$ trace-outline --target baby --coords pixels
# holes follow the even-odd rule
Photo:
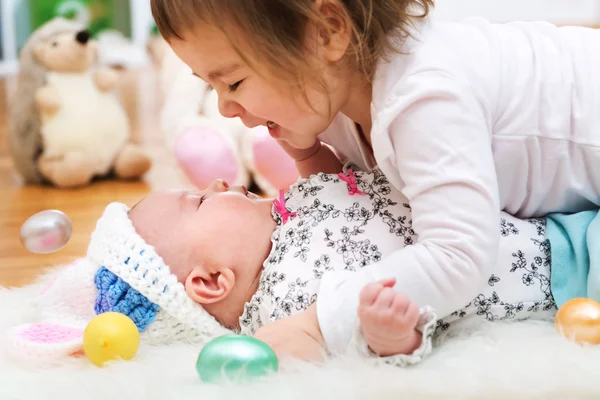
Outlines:
[[[323,347],[331,353],[343,353],[353,345],[370,359],[400,365],[415,364],[431,351],[432,337],[458,320],[470,317],[496,320],[552,317],[557,307],[573,297],[592,297],[599,301],[598,256],[594,240],[600,227],[596,211],[552,215],[544,219],[521,220],[503,213],[499,222],[501,238],[498,261],[472,301],[443,319],[437,319],[435,311],[426,305],[419,307],[413,301],[392,290],[395,277],[378,262],[391,252],[413,244],[418,238],[411,225],[411,211],[404,197],[391,186],[381,171],[357,172],[346,166],[341,174],[319,174],[299,181],[277,200],[262,199],[241,187],[234,188],[219,180],[203,192],[173,191],[152,193],[130,210],[125,204],[113,203],[106,208],[92,235],[87,256],[58,275],[38,297],[36,323],[14,327],[9,335],[19,356],[60,357],[81,350],[83,330],[95,315],[111,311],[125,314],[133,320],[145,341],[155,344],[183,341],[204,343],[217,336],[235,332],[259,337],[275,348],[279,355],[291,355],[311,360],[320,358]],[[364,280],[359,300],[336,299],[329,287],[339,274],[354,274]],[[278,324],[287,324],[303,334],[292,337],[296,352],[276,346],[289,338],[282,337]],[[356,328],[348,333],[327,316],[340,311],[352,316],[348,324]],[[391,343],[364,332],[378,331],[397,339]]]
[[[125,269],[130,257],[137,257],[138,249],[159,255],[158,268],[168,270],[183,287],[187,296],[206,313],[204,324],[214,320],[231,331],[249,335],[256,334],[265,325],[298,315],[313,309],[319,318],[317,330],[322,336],[322,344],[330,353],[343,353],[352,344],[384,361],[398,365],[407,365],[420,361],[431,349],[431,340],[436,331],[446,330],[454,321],[470,316],[492,320],[535,318],[551,318],[556,310],[550,271],[550,239],[546,234],[547,219],[520,220],[504,213],[498,225],[502,236],[498,261],[475,299],[443,320],[438,320],[434,310],[425,305],[421,307],[391,289],[393,278],[378,268],[377,262],[394,251],[414,243],[418,238],[411,226],[411,212],[404,196],[391,185],[379,170],[360,172],[346,166],[341,174],[319,174],[301,180],[275,201],[261,198],[242,187],[229,187],[225,181],[215,181],[205,192],[174,191],[156,192],[144,198],[129,211],[124,205],[112,204],[99,222],[91,242],[89,255],[118,275]],[[360,299],[355,303],[346,299],[334,299],[327,295],[334,275],[345,274],[364,274],[365,282]],[[342,331],[322,317],[340,308],[353,308],[355,331]],[[138,235],[130,252],[111,236],[122,234],[119,218],[133,225],[132,235]],[[390,343],[362,335],[364,326],[375,327],[370,331],[398,329],[397,341]],[[581,294],[562,284],[558,289],[563,301]],[[569,247],[569,237],[563,239],[557,252]],[[402,331],[406,319],[411,320],[411,332]],[[581,232],[588,225],[579,223]],[[115,259],[104,254],[119,254]]]

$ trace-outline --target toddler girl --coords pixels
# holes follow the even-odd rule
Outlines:
[[[297,0],[232,2],[220,0],[151,0],[152,9],[159,31],[192,72],[212,85],[218,94],[221,113],[227,117],[239,117],[248,126],[265,125],[296,160],[301,174],[338,171],[340,163],[334,152],[367,170],[378,166],[389,180],[408,200],[412,209],[412,227],[419,237],[415,244],[382,256],[377,273],[347,274],[329,270],[328,297],[338,302],[320,310],[319,317],[349,333],[355,310],[344,305],[357,303],[364,284],[394,277],[394,289],[422,307],[429,306],[443,319],[475,297],[492,273],[501,237],[497,227],[500,209],[522,218],[540,217],[552,212],[578,212],[600,205],[600,134],[600,45],[600,33],[593,29],[554,26],[543,22],[522,22],[499,25],[475,18],[459,23],[440,22],[428,17],[433,0]],[[378,334],[364,327],[367,337]]]

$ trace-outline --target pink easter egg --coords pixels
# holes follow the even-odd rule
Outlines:
[[[222,179],[228,182],[235,182],[238,175],[238,161],[228,142],[223,138],[222,134],[215,130],[208,127],[193,127],[186,130],[178,139],[175,145],[175,156],[179,165],[193,185],[201,189],[208,187],[215,179]]]
[[[270,135],[267,128],[262,126],[253,129],[253,138],[254,166],[257,173],[264,178],[274,187],[278,189],[286,189],[297,181],[299,177],[295,162]]]

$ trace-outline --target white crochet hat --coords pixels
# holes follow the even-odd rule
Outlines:
[[[155,251],[154,247],[147,244],[136,231],[128,216],[129,210],[126,205],[119,203],[110,203],[97,223],[89,244],[87,258],[99,267],[105,268],[121,279],[151,302],[158,306],[158,311],[146,328],[144,333],[154,342],[164,343],[176,340],[185,340],[205,342],[216,337],[233,333],[221,325],[207,312],[187,295],[184,287],[171,272],[163,260]]]

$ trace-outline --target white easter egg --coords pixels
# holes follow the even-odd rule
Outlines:
[[[20,240],[24,247],[30,252],[40,254],[49,254],[60,250],[67,244],[71,237],[72,233],[72,223],[69,217],[63,212],[56,210],[46,210],[33,215],[27,219],[21,227],[20,234]]]

